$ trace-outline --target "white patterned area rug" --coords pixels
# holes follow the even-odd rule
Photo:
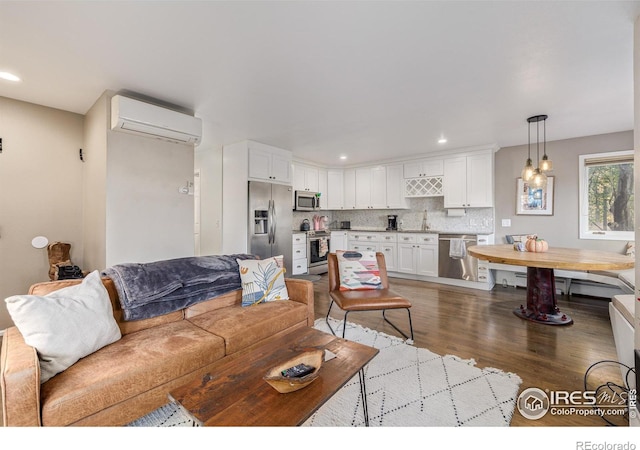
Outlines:
[[[396,426],[439,427],[482,426],[509,426],[515,408],[521,379],[518,375],[491,368],[482,369],[475,367],[475,360],[464,360],[452,355],[440,356],[425,349],[406,344],[402,339],[353,324],[347,322],[346,338],[381,350],[365,369],[369,425],[388,427]],[[312,426],[364,426],[364,422],[359,380],[357,375],[312,416],[305,425]],[[315,329],[330,332],[323,318],[315,321]],[[341,336],[342,322],[330,318],[332,328]]]
[[[369,425],[380,427],[474,427],[509,426],[515,408],[520,385],[522,381],[518,375],[491,368],[477,369],[474,360],[464,360],[452,355],[440,356],[425,349],[406,344],[402,339],[379,332],[348,322],[345,338],[377,348],[381,351],[365,368]],[[303,425],[312,427],[331,426],[365,426],[359,380],[357,374]],[[170,403],[128,425],[130,426],[164,427],[171,426],[195,426],[194,422],[185,415],[177,405]],[[330,333],[324,318],[315,321],[315,328]],[[333,329],[341,336],[342,322],[330,318]]]

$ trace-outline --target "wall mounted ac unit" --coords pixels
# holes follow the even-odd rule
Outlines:
[[[202,135],[202,123],[201,119],[182,113],[131,98],[116,95],[111,98],[111,130],[120,131],[185,144],[199,145]]]

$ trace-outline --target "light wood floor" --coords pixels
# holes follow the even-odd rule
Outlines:
[[[480,368],[491,367],[518,374],[523,381],[521,391],[532,386],[547,390],[584,391],[584,374],[592,364],[605,360],[617,360],[608,310],[608,300],[573,296],[558,296],[558,307],[574,319],[574,324],[566,326],[543,325],[520,319],[512,313],[514,309],[525,303],[526,289],[498,286],[489,292],[439,284],[391,278],[391,289],[412,301],[411,311],[415,334],[414,345],[442,355],[451,354],[466,359],[473,358]],[[515,409],[511,426],[607,426],[606,422],[598,416],[562,416],[547,414],[537,421],[525,418]],[[590,371],[587,386],[591,389],[610,381],[622,385],[622,378],[618,367],[608,363]],[[384,322],[380,312],[349,313],[349,321],[393,335],[400,336],[392,327]],[[314,284],[316,318],[325,318],[329,306],[327,274]],[[407,311],[392,311],[386,314],[400,328],[407,323]],[[617,425],[628,426],[627,418],[608,418]],[[344,314],[334,305],[331,316],[341,320]]]

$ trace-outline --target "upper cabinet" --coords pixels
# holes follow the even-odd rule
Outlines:
[[[276,183],[291,184],[292,180],[292,153],[288,151],[255,142],[249,142],[248,178],[253,179],[268,181]]]
[[[355,169],[345,169],[343,174],[344,178],[343,180],[344,186],[344,202],[343,209],[356,209],[356,173]]]
[[[425,160],[408,162],[403,165],[404,178],[417,178],[422,177],[443,176],[443,159],[435,159],[433,160]]]
[[[386,175],[386,166],[375,166],[355,169],[355,197],[356,209],[385,209],[387,206],[386,195],[386,186],[387,182]]]
[[[293,185],[295,190],[304,190],[321,193],[321,208],[329,210],[388,209],[405,209],[409,207],[409,198],[444,196],[444,208],[493,207],[494,201],[494,148],[480,147],[475,149],[459,150],[450,156],[406,162],[398,161],[380,165],[345,168],[336,168],[324,169],[314,165],[296,162],[293,166]]]
[[[386,197],[387,203],[386,207],[390,209],[404,209],[408,207],[404,192],[404,177],[403,173],[404,169],[402,164],[395,165],[390,165],[386,167]]]
[[[327,192],[323,207],[332,210],[339,210],[344,209],[345,188],[344,187],[344,171],[341,169],[329,169],[327,172]],[[322,198],[321,199],[321,205],[323,205]]]
[[[403,187],[403,192],[405,197],[434,197],[443,195],[442,186],[444,167],[444,163],[443,159],[430,159],[426,160],[408,162],[403,165],[404,182]]]
[[[295,191],[319,192],[319,169],[315,167],[307,166],[297,163],[293,163],[293,186]]]
[[[443,187],[444,203],[444,208],[483,207],[494,207],[494,175],[493,152],[487,152],[444,159]]]

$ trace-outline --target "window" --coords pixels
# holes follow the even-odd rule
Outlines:
[[[634,151],[621,151],[579,156],[580,166],[580,239],[634,240]]]

